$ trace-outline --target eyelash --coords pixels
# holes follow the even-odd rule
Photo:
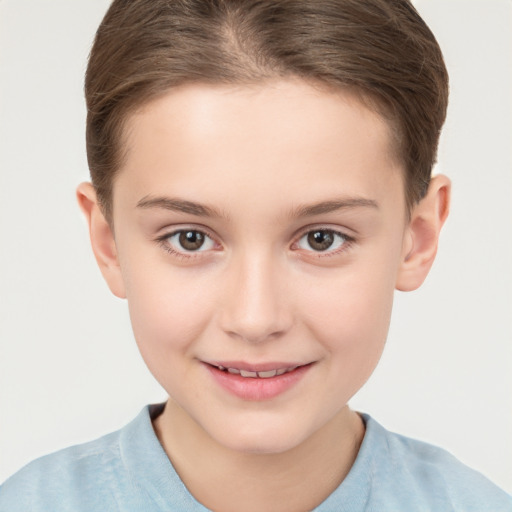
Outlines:
[[[320,258],[335,256],[350,249],[355,242],[355,238],[337,230],[322,226],[320,227],[309,227],[301,232],[292,246],[297,246],[301,239],[310,233],[319,232],[326,232],[341,237],[343,241],[340,247],[335,250],[317,251],[312,250],[308,251]],[[179,251],[173,248],[168,241],[171,237],[188,231],[198,233],[210,239],[215,243],[217,243],[212,235],[204,229],[194,228],[182,228],[160,236],[156,240],[163,249],[171,255],[184,260],[188,260],[199,257],[201,252],[207,251]]]

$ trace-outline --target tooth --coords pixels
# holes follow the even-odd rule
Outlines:
[[[240,370],[240,375],[243,377],[249,377],[254,378],[258,377],[258,373],[256,372],[247,371],[243,370]]]
[[[233,368],[227,368],[227,371],[232,374],[240,374],[240,370]]]
[[[277,370],[271,370],[269,371],[263,371],[257,372],[258,377],[263,378],[270,378],[276,376],[277,372]]]
[[[288,371],[287,369],[280,369],[276,370],[276,375],[282,375]]]
[[[223,370],[222,371],[226,369],[226,368],[220,365],[217,366],[219,370]]]

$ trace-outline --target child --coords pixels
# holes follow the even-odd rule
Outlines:
[[[0,510],[267,510],[272,511],[409,510],[512,510],[510,497],[439,449],[389,433],[370,417],[348,409],[347,402],[373,372],[385,343],[394,289],[411,290],[421,285],[434,259],[440,230],[448,212],[450,183],[443,175],[429,179],[447,102],[447,76],[436,40],[407,1],[297,1],[115,0],[101,25],[90,58],[86,82],[88,108],[87,145],[93,185],[83,184],[78,188],[78,200],[89,222],[92,246],[102,272],[113,293],[128,300],[135,337],[148,367],[170,396],[168,403],[149,407],[125,428],[102,439],[35,461],[0,488]]]

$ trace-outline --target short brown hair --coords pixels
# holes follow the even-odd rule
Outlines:
[[[106,217],[111,220],[112,183],[123,159],[123,125],[129,114],[146,102],[179,85],[195,82],[237,84],[261,82],[277,78],[295,77],[339,88],[350,87],[371,104],[387,119],[397,140],[397,150],[405,169],[406,201],[409,209],[426,194],[436,156],[440,131],[445,119],[448,95],[448,77],[440,48],[432,33],[408,0],[114,0],[100,25],[90,54],[85,83],[87,110],[87,152],[92,181]]]

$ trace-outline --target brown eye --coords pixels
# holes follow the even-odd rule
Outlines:
[[[189,251],[194,251],[200,249],[204,243],[206,237],[201,233],[197,231],[182,231],[179,235],[179,242],[182,248]]]
[[[183,230],[177,231],[170,235],[162,238],[165,243],[173,248],[175,251],[184,253],[189,252],[203,252],[214,248],[215,244],[213,240],[208,235],[201,231],[188,229],[190,230]]]
[[[323,251],[328,249],[333,243],[334,238],[331,232],[325,231],[317,231],[313,232],[310,232],[307,236],[308,243],[310,247],[317,251]]]
[[[301,249],[312,250],[316,252],[323,252],[337,249],[347,242],[347,237],[343,236],[342,234],[332,230],[322,229],[317,229],[309,232],[302,236],[298,243],[298,245]]]

